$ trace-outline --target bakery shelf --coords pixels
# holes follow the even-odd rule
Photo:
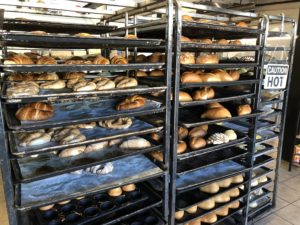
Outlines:
[[[274,146],[266,144],[263,144],[259,145],[264,147],[264,149],[258,150],[257,150],[254,155],[255,158],[260,156],[266,154],[270,153],[276,150],[276,148],[274,148]],[[256,146],[257,148],[257,145]]]
[[[279,99],[273,99],[275,100],[265,101],[261,101],[260,104],[261,107],[268,105],[279,104],[279,103],[283,103],[283,100]]]
[[[91,144],[98,142],[106,141],[115,139],[124,138],[137,135],[143,135],[155,132],[160,132],[163,128],[163,126],[155,126],[140,119],[136,118],[132,118],[132,124],[129,128],[125,129],[113,129],[103,128],[97,125],[94,129],[80,129],[81,134],[86,135],[86,140],[81,142],[69,144],[61,144],[55,141],[51,141],[48,143],[42,145],[32,146],[20,146],[20,142],[17,137],[23,132],[17,131],[12,131],[8,132],[8,139],[10,144],[10,148],[11,152],[14,156],[21,157],[37,154],[40,154],[53,151],[57,151],[65,148]]]
[[[280,109],[273,108],[270,110],[272,110],[271,112],[267,112],[262,114],[263,115],[261,115],[258,117],[262,119],[267,118],[272,118],[278,116],[280,116],[282,114],[282,110]]]
[[[77,49],[82,49],[89,48],[87,49],[98,48],[108,48],[113,49],[115,48],[122,49],[126,47],[135,47],[158,46],[165,43],[160,39],[141,39],[139,38],[135,39],[131,39],[120,37],[78,37],[67,35],[57,35],[53,34],[45,35],[37,35],[18,33],[3,33],[3,41],[5,41],[7,45],[12,46],[22,47],[41,48],[47,48],[64,49],[68,48]]]
[[[278,138],[280,134],[277,132],[267,130],[263,131],[262,131],[257,134],[261,136],[261,138],[259,139],[256,138],[256,142],[254,143],[259,144],[260,144],[271,141],[272,140]]]
[[[264,176],[265,176],[273,172],[273,170],[267,167],[261,166],[263,167],[260,167],[256,169],[253,171],[256,175],[253,177],[252,176],[252,181]]]
[[[76,65],[65,64],[49,65],[22,65],[20,64],[16,65],[10,64],[12,65],[2,65],[0,66],[4,71],[11,72],[59,72],[80,71],[95,71],[110,70],[121,71],[142,69],[156,69],[160,68],[166,64],[162,63],[133,63],[131,64],[121,64],[99,65],[95,65],[97,64],[90,65],[86,64]]]
[[[265,188],[270,186],[273,182],[271,178],[267,177],[268,179],[268,180],[262,183],[259,183],[258,185],[251,188],[251,192],[249,193],[252,193],[262,188]]]
[[[271,199],[269,199],[269,201],[267,203],[259,205],[261,206],[256,208],[250,211],[249,220],[250,222],[250,220],[254,220],[254,218],[256,218],[260,216],[264,215],[271,211],[271,210],[275,208],[274,207],[272,204]],[[254,224],[252,223],[251,223],[252,225]]]
[[[182,219],[178,220],[176,220],[176,225],[183,225],[189,222],[204,216],[217,211],[217,210],[227,206],[231,203],[237,201],[239,201],[241,206],[240,206],[239,210],[240,208],[244,208],[246,206],[242,203],[242,199],[247,196],[246,192],[242,191],[241,190],[240,196],[232,198],[230,198],[230,201],[226,203],[216,203],[216,207],[210,210],[203,210],[199,208],[198,208],[196,213],[192,214],[185,214],[185,215]]]
[[[234,147],[230,148],[222,149],[222,151],[218,151],[213,154],[209,152],[205,154],[184,160],[179,161],[177,167],[177,175],[182,175],[196,171],[200,169],[206,168],[217,164],[245,157],[248,153],[248,152],[244,150],[237,147]]]
[[[47,224],[53,220],[62,221],[65,219],[68,223],[72,223],[72,213],[75,213],[71,210],[64,210],[75,206],[75,212],[79,213],[80,217],[76,219],[76,224],[80,225],[87,224],[99,223],[104,224],[110,224],[115,223],[131,217],[135,215],[143,212],[160,205],[162,202],[159,195],[146,185],[142,184],[137,184],[138,191],[134,193],[128,193],[125,195],[128,199],[126,204],[120,204],[117,197],[108,197],[106,201],[104,202],[93,200],[101,195],[105,197],[104,193],[99,193],[94,196],[90,196],[80,200],[73,200],[66,205],[62,206],[56,205],[54,210],[49,210],[45,212],[40,211],[37,209],[35,210],[36,220],[36,224]],[[88,211],[93,211],[87,209],[93,209],[95,216],[88,216],[86,215]],[[114,208],[103,209],[102,208],[112,207]],[[47,219],[47,215],[50,215],[50,219]],[[120,199],[124,196],[122,196],[118,199]]]
[[[219,64],[182,64],[181,67],[185,69],[228,69],[245,68],[251,68],[256,67],[259,65],[256,63],[247,63],[243,62],[229,63],[224,63],[220,62]]]
[[[81,32],[89,33],[94,34],[102,34],[110,32],[116,29],[116,26],[100,25],[77,24],[58,23],[50,22],[45,22],[32,20],[12,19],[5,19],[3,22],[3,29],[7,30],[22,31],[28,31],[41,30],[46,32],[55,33],[62,33],[62,32],[75,34]]]
[[[270,156],[266,155],[262,155],[258,157],[257,157],[254,162],[253,169],[256,169],[269,163],[275,159]]]
[[[264,48],[266,49],[264,50],[273,52],[276,51],[290,51],[291,50],[290,47],[276,46],[275,47],[271,46],[268,46]]]
[[[146,157],[143,155],[134,155],[136,156],[131,156],[118,160],[112,162],[114,169],[111,174],[101,175],[86,173],[80,175],[72,174],[65,174],[29,183],[18,185],[16,191],[16,200],[18,209],[23,210],[50,204],[92,194],[110,189],[114,187],[118,187],[121,183],[123,185],[140,182],[150,179],[160,177],[164,175],[164,171],[159,168]]]
[[[206,192],[201,192],[198,188],[194,189],[188,191],[177,195],[176,198],[176,209],[180,211],[186,210],[187,209],[193,206],[195,206],[207,200],[217,196],[221,195],[226,192],[236,188],[239,188],[240,191],[242,191],[242,189],[240,189],[241,185],[243,185],[247,183],[249,181],[244,181],[244,182],[237,184],[232,184],[227,188],[221,188],[220,191],[214,194],[204,193]]]
[[[14,130],[29,129],[36,129],[70,125],[72,124],[87,123],[101,120],[105,120],[122,117],[131,117],[135,116],[148,115],[157,113],[164,112],[165,108],[161,103],[151,100],[147,99],[145,105],[138,109],[119,111],[115,110],[115,106],[121,101],[116,99],[111,99],[93,100],[89,99],[89,100],[65,102],[61,102],[53,103],[54,110],[54,116],[46,121],[28,121],[20,122],[15,116],[17,109],[15,104],[13,105],[9,104],[5,106],[4,112],[7,124],[9,128]]]
[[[176,189],[178,194],[181,193],[188,191],[197,187],[203,186],[215,182],[238,175],[242,173],[244,173],[250,170],[251,168],[246,167],[243,165],[239,163],[232,161],[227,161],[218,164],[199,169],[194,171],[177,177],[176,182]]]
[[[239,45],[229,44],[225,45],[217,44],[206,44],[194,42],[182,42],[181,45],[181,50],[183,51],[187,51],[191,52],[196,51],[202,51],[200,52],[206,51],[223,52],[244,51],[256,51],[260,49],[260,47],[256,45]]]

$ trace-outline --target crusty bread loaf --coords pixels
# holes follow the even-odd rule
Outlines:
[[[215,97],[215,93],[213,88],[207,87],[203,87],[205,88],[202,88],[193,92],[192,96],[193,100],[198,101],[200,101],[214,98]]]
[[[192,97],[188,93],[183,91],[179,91],[179,101],[182,102],[186,102],[193,101]]]
[[[215,70],[211,73],[213,73],[218,76],[220,77],[221,81],[233,81],[233,78],[229,75],[231,74],[228,74],[225,70],[217,69],[219,70]]]
[[[27,121],[25,120],[31,121],[46,120],[50,118],[54,115],[53,108],[52,106],[44,103],[39,102],[41,103],[30,103],[20,108],[16,113],[16,117],[17,119],[23,121]]]
[[[119,103],[116,108],[118,109],[116,110],[126,110],[139,108],[145,105],[146,101],[145,98],[141,97],[142,96],[134,95],[136,96],[132,96]]]
[[[244,105],[239,105],[237,108],[237,114],[238,116],[251,114],[252,110],[250,105],[246,104]]]
[[[188,137],[189,136],[191,138],[200,137],[202,138],[206,136],[207,134],[207,130],[204,129],[203,126],[198,126],[200,127],[195,127],[189,131]]]
[[[202,112],[201,118],[206,119],[216,119],[231,118],[232,116],[229,110],[223,107],[218,107],[220,108],[215,108],[206,110],[203,114]]]
[[[115,56],[111,59],[111,64],[128,64],[128,61],[122,56],[117,55]]]
[[[177,154],[181,154],[185,152],[187,150],[187,146],[185,142],[183,141],[179,141],[177,145]]]
[[[183,64],[195,64],[195,53],[191,52],[182,52],[180,56],[180,63]]]
[[[4,64],[34,64],[34,63],[31,59],[31,58],[25,55],[21,54],[13,54],[7,58],[4,62]]]
[[[53,57],[47,56],[42,56],[42,57],[38,59],[36,64],[41,65],[52,65],[57,64],[57,62]]]
[[[204,138],[198,137],[194,137],[192,138],[191,138],[189,142],[189,146],[191,150],[195,150],[203,148],[206,146],[206,140]]]
[[[106,58],[100,55],[101,56],[97,56],[93,61],[93,64],[105,65],[110,64],[110,63],[109,59]]]
[[[136,79],[134,78],[127,78],[125,79],[124,79],[117,83],[116,87],[119,88],[125,88],[134,87],[138,85],[138,83]]]
[[[178,139],[181,140],[185,139],[188,135],[188,129],[184,127],[179,127],[178,130]]]
[[[219,57],[217,55],[211,54],[204,54],[206,55],[201,55],[197,57],[196,62],[198,64],[218,64],[219,62]]]
[[[184,72],[181,76],[181,83],[198,83],[202,82],[201,75],[198,74],[193,72]]]

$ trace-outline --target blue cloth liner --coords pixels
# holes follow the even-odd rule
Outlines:
[[[81,192],[90,192],[100,190],[113,185],[120,185],[124,182],[129,182],[140,178],[162,173],[163,171],[152,162],[144,155],[136,155],[117,160],[112,162],[114,169],[112,173],[104,175],[100,175],[88,173],[84,173],[80,175],[70,174],[65,174],[25,184],[21,184],[21,206],[32,204],[37,204],[46,201],[63,198],[70,197]]]
[[[81,133],[86,136],[87,140],[89,140],[106,137],[122,134],[122,133],[127,132],[125,133],[131,132],[144,130],[153,128],[154,126],[143,121],[133,118],[132,119],[132,126],[127,129],[119,129],[121,130],[115,129],[110,129],[99,127],[99,125],[92,129],[80,129]],[[53,141],[42,145],[32,146],[23,147],[18,145],[20,142],[16,136],[17,133],[13,133],[17,152],[28,152],[42,148],[52,147],[60,145],[58,143],[58,142]]]
[[[210,180],[213,180],[226,175],[244,170],[246,167],[233,161],[228,161],[226,162],[225,162],[210,166],[179,176],[176,180],[176,185],[177,189],[181,189],[187,186],[189,186],[195,184],[195,183],[200,184]]]

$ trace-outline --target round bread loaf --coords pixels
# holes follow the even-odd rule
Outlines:
[[[214,213],[209,213],[211,214],[207,214],[206,216],[201,217],[201,222],[207,223],[210,224],[217,222],[218,219],[216,214]]]
[[[193,92],[192,97],[194,101],[200,101],[214,98],[215,94],[214,89],[209,87],[204,87],[200,89]]]
[[[116,110],[126,110],[139,108],[145,105],[146,101],[145,98],[141,97],[142,96],[134,95],[136,96],[132,96],[119,103],[116,108],[118,109]]]
[[[191,52],[182,52],[180,56],[180,63],[183,64],[195,64],[195,53]]]
[[[219,187],[223,188],[227,188],[231,185],[232,181],[232,178],[227,178],[229,179],[225,179],[218,182]]]
[[[236,81],[240,79],[240,72],[237,70],[231,70],[230,72],[229,70],[229,75],[232,77],[233,81]]]
[[[203,83],[204,82],[221,82],[222,80],[220,76],[216,74],[212,73],[204,73],[199,75]]]
[[[122,191],[121,187],[117,187],[119,188],[115,188],[108,191],[108,195],[112,197],[117,197],[121,195],[122,195]]]
[[[182,219],[184,215],[184,211],[177,211],[175,214],[175,219],[178,220]]]
[[[156,70],[152,70],[149,75],[149,76],[156,77],[160,77],[165,75],[164,71],[159,69],[154,69]]]
[[[198,137],[194,137],[190,139],[189,144],[190,149],[195,150],[203,148],[206,146],[206,140],[204,138]]]
[[[224,217],[228,215],[229,213],[229,208],[230,207],[226,206],[224,207],[223,207],[219,209],[215,212],[218,216],[223,216]]]
[[[179,127],[178,130],[178,139],[181,140],[185,139],[188,135],[188,129],[184,127]]]
[[[30,103],[20,108],[16,113],[16,118],[21,121],[33,121],[46,120],[54,116],[54,110],[52,106],[45,103],[40,102],[38,103]]]
[[[196,60],[196,64],[218,64],[219,62],[219,57],[217,55],[211,54],[206,54],[204,55],[198,56]]]
[[[193,100],[189,93],[183,91],[179,91],[179,101],[182,102],[186,102],[193,101]]]
[[[136,185],[134,184],[127,184],[129,185],[122,186],[122,190],[125,192],[131,192],[136,190]]]
[[[186,210],[187,213],[192,214],[196,213],[197,211],[197,205],[195,206],[193,206],[187,209]]]
[[[238,116],[251,114],[252,110],[250,105],[246,104],[244,105],[239,105],[237,108],[237,114]]]
[[[221,194],[214,197],[215,202],[218,203],[225,203],[230,201],[230,198],[229,193],[226,192],[226,193]]]
[[[203,114],[202,112],[201,118],[204,119],[216,119],[231,118],[232,116],[230,112],[225,108],[221,107],[219,108],[215,108],[206,110]]]
[[[198,83],[202,82],[201,76],[199,74],[192,72],[186,72],[182,74],[181,77],[181,83]]]
[[[177,154],[181,154],[185,152],[187,150],[187,146],[185,142],[183,141],[179,141],[177,145]]]
[[[189,134],[188,134],[190,138],[200,137],[201,138],[205,137],[207,134],[207,130],[204,130],[206,129],[202,127],[204,126],[200,126],[198,127],[192,128],[189,132]]]
[[[218,184],[219,183],[213,183],[202,187],[200,187],[200,191],[211,194],[215,194],[215,193],[219,192],[220,188]]]
[[[209,210],[214,208],[215,206],[215,202],[213,198],[206,200],[198,204],[198,207],[204,210]]]

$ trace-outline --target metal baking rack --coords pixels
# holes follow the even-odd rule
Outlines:
[[[1,115],[1,142],[6,148],[1,153],[4,186],[10,223],[14,225],[31,225],[33,220],[37,224],[45,224],[37,221],[34,212],[39,207],[84,196],[88,196],[127,184],[144,182],[154,179],[161,179],[163,185],[162,192],[156,193],[151,187],[147,187],[152,194],[147,202],[134,204],[117,212],[112,211],[101,218],[94,218],[94,222],[104,224],[116,224],[135,217],[146,211],[156,211],[159,221],[168,221],[169,142],[168,138],[162,143],[151,142],[151,147],[132,151],[126,151],[116,147],[86,156],[80,156],[67,160],[59,160],[50,153],[69,147],[80,146],[120,138],[130,138],[138,135],[150,140],[147,135],[153,132],[161,132],[165,137],[170,137],[170,107],[169,100],[171,83],[172,37],[173,28],[171,23],[173,10],[172,0],[159,3],[160,8],[165,11],[165,18],[163,22],[165,37],[128,39],[123,35],[116,37],[111,33],[117,29],[116,23],[119,27],[124,27],[131,23],[137,24],[144,22],[136,19],[142,14],[146,12],[157,17],[156,6],[152,9],[153,2],[146,4],[136,4],[120,11],[84,9],[84,13],[95,13],[100,16],[95,18],[100,25],[54,22],[47,22],[38,20],[16,19],[9,19],[5,17],[6,11],[1,9],[1,33],[3,60],[9,50],[18,47],[23,50],[45,49],[50,50],[102,49],[102,56],[109,57],[110,50],[118,50],[125,51],[126,58],[131,50],[135,55],[138,48],[147,48],[149,52],[154,51],[157,46],[166,56],[165,62],[159,63],[131,63],[124,65],[66,65],[59,61],[57,65],[0,65],[3,73]],[[11,98],[7,96],[5,91],[10,82],[5,79],[6,75],[11,73],[28,72],[67,72],[71,71],[98,72],[95,76],[105,76],[102,71],[121,72],[129,74],[129,70],[152,70],[161,68],[165,69],[165,76],[159,85],[140,85],[135,88],[120,89],[91,92],[73,93],[68,90],[63,90],[59,92],[52,91],[33,96]],[[121,117],[132,117],[135,124],[132,129],[112,132],[98,127],[90,131],[84,130],[87,140],[76,144],[62,145],[53,142],[48,145],[20,149],[16,137],[17,132],[21,132],[53,127],[79,124],[88,122]],[[70,115],[64,116],[63,109],[49,121],[21,123],[14,118],[14,110],[28,102],[45,101],[60,107],[65,104],[78,105],[85,107],[85,103],[95,104],[102,101],[102,112],[96,112],[97,108],[90,110],[84,115],[73,110]],[[144,109],[130,111],[116,112],[114,104],[131,95],[140,94],[147,94],[161,90],[164,94],[160,102],[148,99]],[[115,168],[111,174],[99,176],[84,172],[80,175],[68,173],[110,161]],[[163,150],[163,162],[159,164],[146,157],[143,153],[150,152],[156,150]],[[160,126],[147,122],[137,116],[150,116],[161,112],[163,122]],[[26,33],[35,30],[46,31],[47,35],[39,36]],[[49,19],[59,16],[48,13],[31,13],[35,16],[49,15]],[[73,36],[80,32],[93,34],[86,38]],[[71,21],[75,17],[61,15],[62,21],[68,17]],[[85,19],[87,15],[79,14],[77,19]],[[30,174],[33,167],[40,172]],[[72,185],[64,190],[64,184]],[[27,3],[19,3],[25,8]],[[38,158],[32,158],[35,154],[39,154]],[[127,34],[132,31],[125,28]],[[48,190],[48,194],[43,194],[44,190]],[[35,189],[35,194],[29,191]],[[54,190],[61,190],[58,194]],[[106,108],[111,104],[111,109]]]
[[[172,135],[171,158],[170,213],[169,220],[170,225],[183,224],[204,215],[209,212],[203,212],[196,215],[190,214],[182,222],[175,219],[175,215],[178,196],[184,196],[185,193],[191,192],[199,187],[244,173],[246,182],[245,185],[244,194],[239,198],[241,201],[241,209],[217,221],[221,223],[225,220],[232,219],[239,221],[239,224],[247,224],[250,198],[252,170],[254,163],[255,138],[258,126],[257,127],[258,117],[263,113],[258,109],[260,89],[260,85],[262,78],[261,68],[262,64],[262,49],[264,44],[266,20],[260,18],[257,14],[213,7],[196,3],[190,3],[183,1],[175,1],[174,36],[174,63],[173,72],[175,76],[173,83],[172,120],[173,127],[171,131]],[[191,128],[207,124],[209,128],[212,124],[236,121],[248,118],[250,125],[250,129],[242,132],[246,139],[242,142],[247,148],[238,150],[242,154],[225,154],[226,151],[230,151],[239,147],[233,144],[229,149],[227,145],[219,145],[217,152],[213,149],[205,151],[205,154],[200,155],[191,153],[191,157],[180,160],[180,155],[177,155],[178,131],[178,126],[182,126],[187,128]],[[213,69],[239,69],[242,68],[248,68],[255,73],[251,77],[246,74],[242,74],[240,80],[229,82],[191,83],[181,85],[180,76],[183,71],[192,70],[204,70],[209,71]],[[255,61],[247,62],[240,60],[220,60],[220,64],[180,64],[180,54],[187,51],[195,52],[197,58],[197,52],[215,52],[222,53],[242,51],[255,55]],[[223,95],[217,96],[211,100],[200,102],[200,104],[190,102],[179,102],[179,91],[182,90],[189,92],[189,88],[197,88],[208,86],[215,88],[220,88],[224,92],[228,91],[224,87],[243,85],[242,84],[250,85],[245,96],[240,93],[232,94],[228,99]],[[232,118],[208,120],[200,119],[200,116],[204,109],[203,105],[212,102],[218,102],[219,98],[221,103],[232,113]],[[222,38],[229,39],[252,38],[256,40],[255,46],[244,45],[203,44],[194,42],[181,42],[181,36],[185,36],[189,38],[214,38],[218,40]],[[240,116],[235,113],[236,106],[244,102],[250,102],[252,109],[252,113],[248,115]],[[246,18],[253,26],[246,28],[242,28],[235,26],[234,22],[241,21]],[[194,21],[182,21],[182,15],[188,15],[192,17]],[[149,32],[140,30],[140,34],[149,34]],[[189,169],[194,161],[199,163],[194,164],[192,169]],[[156,31],[151,34],[156,36]],[[187,168],[183,169],[185,164]]]

